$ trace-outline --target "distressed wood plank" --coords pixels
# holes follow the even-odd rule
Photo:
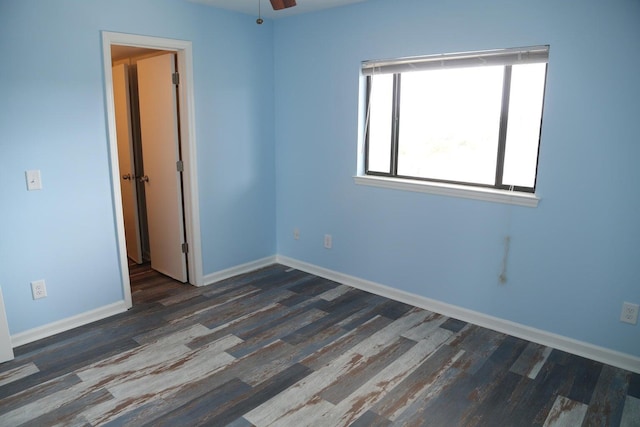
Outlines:
[[[332,301],[340,297],[352,289],[351,287],[344,285],[340,284],[332,289],[328,290],[319,296],[319,298],[328,301]]]
[[[323,310],[329,313],[320,320],[304,327],[300,328],[293,332],[283,337],[283,340],[295,344],[299,343],[311,337],[324,329],[342,321],[366,307],[372,297],[370,294],[352,292],[344,295],[331,302],[328,306],[323,306]]]
[[[63,376],[57,377],[28,389],[4,398],[0,402],[0,425],[10,425],[3,422],[1,416],[37,401],[62,390],[68,389],[80,383],[81,379],[76,374],[69,374]]]
[[[354,347],[372,335],[377,331],[383,329],[392,322],[391,320],[378,316],[364,323],[355,329],[349,331],[340,336],[335,340],[329,343],[303,359],[301,362],[313,369],[318,369],[330,363],[340,355],[350,351]]]
[[[604,365],[590,403],[585,420],[585,425],[619,425],[625,403],[626,392],[631,376],[629,372],[616,368]]]
[[[291,332],[302,328],[324,318],[327,314],[321,311],[313,309],[314,310],[307,310],[297,313],[291,313],[291,317],[283,316],[284,321],[266,325],[257,329],[259,333],[255,335],[254,331],[250,331],[244,336],[240,336],[245,340],[229,350],[229,353],[236,357],[240,357],[283,337]]]
[[[59,425],[68,426],[81,426],[89,424],[87,420],[82,415],[78,415],[88,406],[98,405],[107,401],[113,400],[113,396],[109,392],[104,389],[98,389],[96,390],[64,403],[21,425],[23,427],[35,427]]]
[[[256,385],[243,393],[220,404],[211,404],[207,396],[190,403],[190,409],[199,409],[198,411],[192,410],[187,418],[180,410],[175,414],[170,414],[162,419],[160,423],[154,424],[160,426],[173,426],[181,424],[194,425],[212,424],[225,425],[239,418],[245,413],[255,408],[308,375],[311,371],[303,365],[295,364],[264,382]]]
[[[337,380],[330,386],[325,389],[318,395],[323,399],[336,405],[368,381],[370,377],[386,367],[411,348],[417,344],[414,341],[401,337],[375,356],[368,359],[366,364],[359,365]]]
[[[413,424],[418,417],[429,414],[430,420],[434,425],[442,425],[448,423],[452,425],[463,425],[473,423],[477,410],[500,384],[509,372],[508,368],[519,356],[526,345],[524,341],[511,337],[505,337],[499,345],[484,362],[479,369],[470,371],[466,370],[453,381],[436,396],[419,412],[414,413],[409,418]],[[468,351],[457,361],[456,366],[466,366],[464,359],[471,360],[481,354]]]
[[[566,375],[567,368],[557,365],[546,363],[539,373],[535,381],[531,382],[531,386],[528,388],[526,397],[519,400],[514,408],[512,416],[521,419],[523,423],[534,424],[542,424],[546,418],[555,402],[556,397],[560,395],[565,396],[569,393],[572,386],[573,379],[570,375]]]
[[[511,368],[511,371],[520,375],[526,376],[531,379],[535,379],[540,370],[548,358],[552,350],[551,348],[543,346],[533,343],[529,343],[519,358],[515,362]]]
[[[451,331],[455,333],[459,332],[469,323],[456,319],[452,318],[448,318],[441,326],[443,328]]]
[[[502,424],[504,420],[512,419],[512,415],[515,403],[519,400],[518,390],[523,384],[532,381],[528,378],[512,372],[508,372],[497,382],[496,386],[486,391],[487,396],[485,397],[480,405],[476,405],[474,411],[466,415],[468,427],[477,426],[497,426]]]
[[[18,393],[32,389],[50,381],[59,378],[85,366],[90,363],[101,360],[105,357],[116,355],[136,348],[139,345],[131,339],[126,339],[113,342],[108,342],[97,346],[95,342],[89,343],[85,349],[80,348],[74,353],[70,349],[64,348],[49,352],[44,355],[44,361],[40,354],[35,359],[28,358],[25,360],[33,360],[39,368],[40,372],[24,377],[0,387],[0,399],[5,399]]]
[[[335,409],[322,414],[322,419],[328,422],[324,425],[346,426],[352,423],[371,407],[383,399],[386,394],[392,391],[419,366],[433,354],[446,340],[451,335],[442,329],[440,336],[435,334],[427,340],[422,340],[381,371],[369,379],[363,386],[336,405]]]
[[[627,391],[630,396],[640,399],[640,373],[631,373],[631,377],[629,381],[628,389]]]
[[[482,367],[484,361],[488,359],[491,354],[495,351],[507,335],[473,325],[469,324],[458,333],[452,336],[447,344],[457,349],[462,350],[469,354],[474,352],[478,357],[470,358],[469,361],[473,360],[475,362],[466,366],[465,370],[472,374]]]
[[[430,335],[434,333],[442,324],[447,318],[438,314],[434,313],[429,313],[428,317],[421,324],[417,325],[403,333],[402,334],[403,337],[416,341],[419,341],[426,338]],[[449,336],[453,335],[448,331],[447,332]]]
[[[371,411],[368,411],[363,414],[349,426],[354,427],[386,427],[392,425],[391,421],[388,420]]]
[[[587,411],[588,405],[569,399],[563,396],[558,396],[547,417],[542,427],[570,427],[582,425],[584,419]]]
[[[439,348],[431,357],[426,360],[412,373],[397,386],[393,393],[389,393],[373,406],[372,410],[377,414],[392,421],[396,421],[402,414],[407,415],[405,412],[410,406],[419,400],[423,403],[427,402],[431,396],[436,395],[443,386],[442,379],[445,374],[458,359],[462,356],[463,352],[444,345]]]
[[[640,426],[640,399],[628,395],[625,400],[623,412],[621,418],[620,427],[636,427]]]
[[[602,363],[592,361],[582,357],[571,355],[571,362],[567,367],[567,375],[571,375],[573,378],[572,388],[566,396],[568,398],[588,405],[590,402],[603,367]]]
[[[352,349],[336,358],[332,363],[324,366],[303,380],[265,404],[245,415],[246,419],[255,424],[267,424],[283,418],[284,414],[295,419],[288,420],[295,424],[295,420],[300,416],[304,417],[304,414],[296,412],[292,408],[298,408],[304,411],[316,411],[323,412],[333,406],[316,395],[358,366],[377,354],[393,342],[394,337],[421,322],[428,316],[427,312],[417,310],[409,315],[395,321],[381,330],[376,332],[356,345]],[[305,406],[304,402],[313,400],[313,404]]]
[[[0,373],[0,387],[2,386],[34,374],[40,372],[37,366],[32,362],[28,363]]]
[[[210,375],[184,385],[180,391],[172,394],[169,398],[157,399],[149,401],[135,408],[125,412],[121,415],[106,423],[106,426],[122,427],[126,426],[137,427],[144,425],[154,426],[158,420],[163,419],[167,414],[177,410],[181,407],[206,394],[214,396],[218,395],[220,399],[219,403],[224,403],[225,401],[243,393],[252,388],[235,377],[225,383],[219,384],[215,375]]]

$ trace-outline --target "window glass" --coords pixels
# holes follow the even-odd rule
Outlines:
[[[368,170],[372,172],[378,172],[389,173],[391,161],[391,149],[390,142],[392,135],[392,108],[393,86],[393,74],[373,75],[370,80],[369,119],[368,150]]]
[[[495,179],[504,67],[498,66],[472,68],[462,68],[403,73],[401,80],[398,165],[399,175],[463,182],[493,184]]]
[[[536,176],[537,160],[542,114],[546,68],[546,64],[529,64],[512,66],[511,85],[504,167],[503,184],[527,187],[534,187]]]

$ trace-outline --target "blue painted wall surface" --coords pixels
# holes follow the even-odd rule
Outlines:
[[[640,194],[635,187],[640,181],[640,119],[640,56],[640,3],[634,0],[566,2],[493,0],[477,1],[370,0],[357,5],[255,25],[253,16],[237,14],[179,0],[0,0],[0,51],[5,62],[0,69],[0,275],[12,335],[122,300],[110,182],[100,30],[108,30],[193,41],[199,193],[204,275],[276,253],[470,309],[640,357],[640,328],[618,322],[622,301],[640,302]],[[359,64],[361,60],[548,43],[551,49],[538,185],[541,204],[535,209],[354,185],[357,164]],[[24,177],[26,169],[41,169],[45,189],[27,193]],[[511,236],[507,284],[499,284],[504,236]],[[46,278],[49,298],[32,301],[29,281]],[[323,234],[333,234],[333,250],[322,248]],[[291,238],[294,226],[301,230],[300,241]]]
[[[276,22],[274,31],[276,114],[277,238],[279,254],[448,303],[640,357],[640,327],[619,322],[622,301],[640,302],[640,169],[637,165],[640,153],[640,3],[632,0],[567,2],[494,0],[482,1],[371,0],[362,4]],[[533,45],[550,44],[550,59],[538,178],[539,208],[528,208],[354,185],[357,164],[359,64],[362,60]],[[499,283],[505,235],[511,237],[506,284]],[[323,249],[323,234],[333,234],[333,250]],[[293,227],[300,228],[300,240],[293,240]]]
[[[0,69],[0,283],[3,291],[12,335],[119,301],[123,298],[117,251],[108,150],[101,35],[102,30],[193,41],[199,193],[204,275],[268,256],[275,253],[275,206],[272,25],[269,21],[259,28],[252,17],[177,0],[0,0],[0,51],[5,63]],[[27,193],[24,170],[41,169],[44,190]],[[29,281],[46,279],[48,298],[32,301]]]

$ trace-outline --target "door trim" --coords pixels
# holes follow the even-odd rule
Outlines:
[[[14,359],[13,345],[12,338],[10,334],[3,296],[1,286],[0,288],[0,363]]]
[[[176,52],[180,77],[179,106],[180,133],[184,166],[183,182],[185,229],[189,247],[187,257],[190,282],[197,286],[203,286],[198,191],[195,120],[195,109],[193,79],[193,57],[191,41],[155,37],[102,31],[104,77],[110,163],[113,206],[116,225],[116,232],[123,287],[124,301],[129,308],[132,304],[122,207],[115,121],[115,111],[111,63],[111,45],[121,45],[171,51]]]

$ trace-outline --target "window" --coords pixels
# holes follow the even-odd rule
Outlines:
[[[417,181],[424,181],[529,193],[535,192],[540,134],[548,55],[548,45],[518,49],[509,49],[408,58],[384,61],[367,61],[362,64],[362,72],[367,81],[364,170],[366,175]]]

